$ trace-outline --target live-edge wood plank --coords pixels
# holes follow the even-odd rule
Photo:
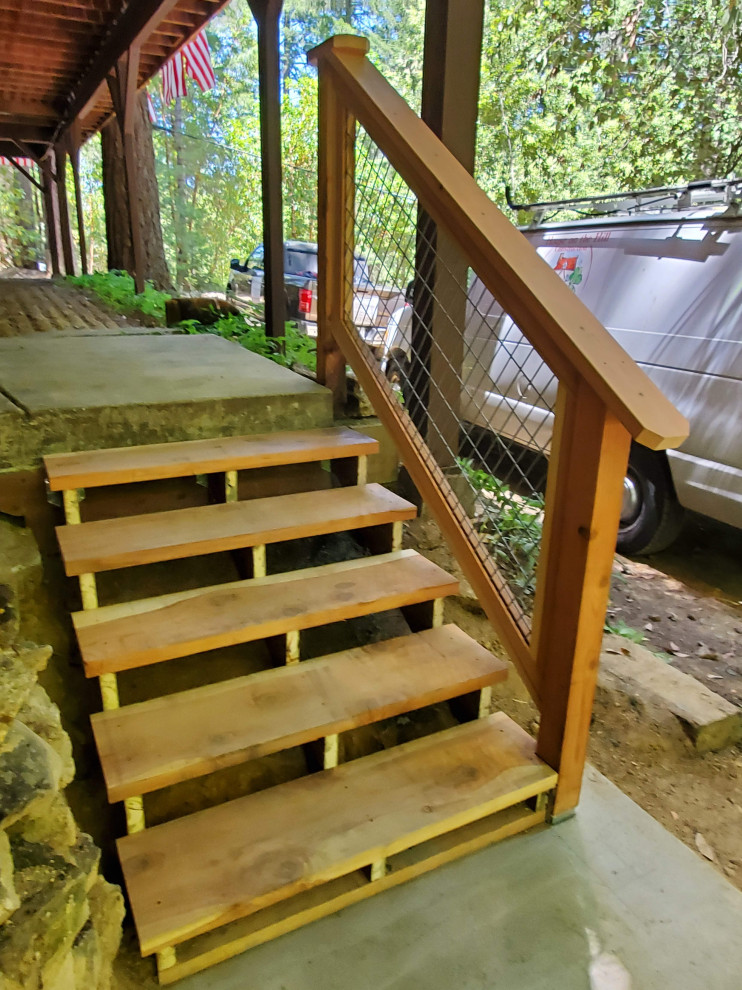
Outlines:
[[[545,810],[533,811],[521,804],[506,809],[404,851],[388,861],[389,870],[381,880],[370,883],[365,871],[357,870],[244,918],[180,944],[177,950],[177,962],[173,968],[160,971],[160,983],[166,985],[209,967],[376,894],[414,879],[440,866],[482,849],[494,843],[545,823]]]
[[[456,593],[459,584],[436,565],[415,553],[410,556],[403,552],[355,562],[364,565],[352,568],[336,564],[314,569],[312,577],[299,570],[282,582],[271,582],[266,578],[219,586],[197,594],[187,593],[154,600],[136,613],[117,618],[97,616],[96,623],[79,622],[79,612],[73,618],[87,677],[128,669],[224,646],[234,645],[411,604]]]
[[[305,430],[177,442],[48,455],[44,460],[52,490],[106,485],[219,472],[332,459],[340,457],[372,454],[378,451],[379,442],[345,427]]]
[[[360,647],[293,666],[267,671],[92,715],[94,733],[111,802],[121,800],[225,767],[455,697],[506,679],[508,666],[455,626],[451,625]]]
[[[264,908],[283,899],[551,789],[556,784],[556,774],[535,757],[533,740],[502,713],[460,726],[170,822],[119,840],[118,847],[143,954],[148,954]]]
[[[415,506],[379,485],[366,485],[269,497],[240,502],[235,501],[97,521],[74,526],[57,526],[57,533],[67,575],[71,576],[259,545],[411,519],[416,515]]]

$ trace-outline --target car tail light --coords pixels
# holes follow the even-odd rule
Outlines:
[[[308,314],[311,311],[312,299],[313,294],[311,289],[304,288],[299,290],[298,300],[299,298],[298,309],[300,313]]]

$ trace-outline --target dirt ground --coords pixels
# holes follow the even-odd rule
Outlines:
[[[664,711],[642,705],[637,699],[599,689],[595,702],[588,759],[592,764],[658,821],[699,855],[704,855],[733,884],[742,891],[742,745],[702,756],[696,753],[676,719]],[[648,649],[666,652],[673,665],[702,679],[710,672],[725,671],[722,680],[705,680],[706,685],[736,702],[742,697],[739,648],[742,614],[729,603],[719,602],[645,564],[616,558],[611,612],[616,621],[622,616],[626,625],[645,631]],[[446,620],[454,622],[492,651],[503,655],[490,624],[464,583],[462,596],[447,601]],[[513,668],[509,679],[495,690],[495,705],[533,734],[538,728],[538,712]],[[416,520],[408,529],[406,542],[452,573],[461,573],[431,520]],[[668,655],[671,641],[677,649],[673,656]],[[654,630],[642,628],[651,621]],[[706,647],[701,656],[699,641]]]

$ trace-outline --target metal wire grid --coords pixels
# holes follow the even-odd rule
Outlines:
[[[394,287],[407,294],[407,302],[392,315],[385,330],[375,338],[375,355],[388,379],[398,389],[401,401],[428,443],[422,456],[433,459],[449,478],[478,533],[480,540],[504,579],[503,594],[507,606],[520,623],[532,608],[541,535],[546,464],[557,383],[552,373],[460,256],[436,253],[437,237],[433,223],[421,213],[416,197],[361,126],[357,125],[355,164],[355,253],[367,259],[373,284]],[[445,343],[456,340],[457,358],[452,362]],[[434,309],[434,333],[427,332],[426,321]],[[369,323],[369,312],[355,320]],[[431,362],[437,371],[430,376]]]

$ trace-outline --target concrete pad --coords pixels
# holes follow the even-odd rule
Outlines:
[[[330,391],[232,343],[212,335],[166,335],[16,337],[0,340],[0,390],[14,403],[13,412],[0,406],[0,470],[35,467],[43,454],[66,450],[79,450],[277,430],[328,426],[333,423]],[[20,424],[17,406],[26,413]]]
[[[604,636],[600,662],[599,685],[610,690],[616,690],[647,703],[656,704],[676,717],[690,737],[699,752],[718,751],[742,740],[742,709],[714,692],[694,677],[674,668],[640,645],[616,635]]]
[[[519,836],[447,866],[180,982],[181,990],[315,990],[613,990],[739,990],[742,953],[742,894],[599,774],[589,768],[579,813],[561,825]]]

